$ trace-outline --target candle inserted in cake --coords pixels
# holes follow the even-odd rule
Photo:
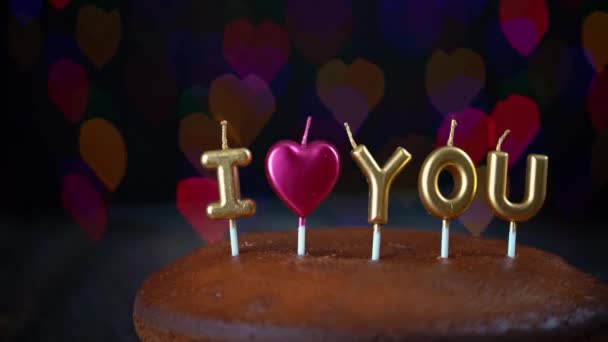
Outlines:
[[[411,159],[411,155],[407,150],[402,147],[398,147],[386,162],[381,169],[366,147],[363,145],[357,145],[352,135],[348,123],[344,123],[347,134],[352,147],[351,156],[364,174],[368,183],[369,189],[368,218],[368,222],[373,225],[373,236],[371,260],[378,260],[380,256],[381,225],[388,223],[388,209],[390,188],[395,177],[404,169]]]
[[[510,131],[506,130],[497,143],[496,151],[489,151],[487,158],[487,182],[486,193],[491,208],[495,215],[502,219],[510,222],[509,227],[509,235],[507,255],[513,259],[516,254],[515,250],[516,242],[516,222],[526,221],[538,213],[544,203],[546,196],[548,165],[548,157],[544,155],[533,154],[528,156],[526,171],[525,192],[523,200],[519,203],[514,203],[508,200],[507,192],[508,154],[501,151],[502,144]]]
[[[338,178],[340,167],[338,150],[332,145],[323,141],[314,141],[308,144],[308,135],[312,117],[308,116],[302,138],[299,144],[294,141],[288,140],[279,141],[270,148],[266,158],[266,174],[271,187],[288,208],[298,216],[298,229],[297,252],[299,256],[305,256],[306,226],[306,217],[323,201],[333,188]]]
[[[419,176],[419,194],[423,205],[430,214],[442,220],[441,249],[440,258],[449,258],[449,221],[459,216],[469,207],[473,200],[477,189],[477,177],[475,167],[470,157],[461,149],[453,146],[455,128],[457,124],[456,120],[452,119],[450,132],[447,145],[434,150],[423,162]],[[450,172],[454,180],[454,189],[450,198],[443,197],[438,182],[439,176],[443,170]]]
[[[248,165],[252,159],[250,151],[245,148],[228,148],[227,135],[227,122],[222,120],[222,149],[204,152],[201,158],[202,165],[206,168],[216,168],[220,200],[209,204],[206,209],[208,217],[212,219],[228,219],[231,245],[231,251],[233,256],[239,256],[239,250],[236,219],[239,218],[253,216],[256,210],[256,206],[254,201],[250,199],[241,199],[239,176],[237,167]]]

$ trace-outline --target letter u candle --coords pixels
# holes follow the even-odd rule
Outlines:
[[[532,154],[528,156],[527,160],[526,171],[525,192],[523,200],[519,203],[514,203],[509,200],[507,196],[507,188],[508,154],[501,151],[501,146],[504,140],[510,131],[506,130],[497,143],[496,151],[489,151],[487,158],[487,188],[486,186],[487,197],[491,208],[495,215],[502,219],[510,222],[507,256],[515,258],[516,232],[516,222],[526,221],[538,213],[544,203],[546,196],[548,165],[548,159],[547,155]]]

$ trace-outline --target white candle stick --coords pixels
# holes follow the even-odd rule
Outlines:
[[[299,219],[298,236],[298,241],[297,252],[298,256],[304,256],[305,254],[305,242],[306,226],[306,222],[304,217],[300,217]]]
[[[237,256],[239,255],[239,251],[238,238],[236,220],[234,219],[229,219],[229,225],[230,239],[232,256]]]
[[[447,220],[442,220],[442,224],[441,245],[441,258],[448,258],[449,252],[449,221]]]
[[[374,224],[373,229],[372,253],[371,260],[375,261],[379,260],[380,254],[381,231],[381,225],[379,224]]]
[[[515,253],[516,247],[516,224],[514,221],[510,221],[510,225],[508,243],[508,254],[507,252],[508,257],[513,258],[515,257],[516,251]]]

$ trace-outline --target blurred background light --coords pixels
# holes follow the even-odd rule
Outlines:
[[[485,69],[483,61],[480,55],[470,50],[461,48],[449,54],[441,50],[435,51],[432,55],[426,66],[425,86],[431,101],[436,109],[445,116],[452,112],[464,110],[478,94],[485,84]]]
[[[229,144],[236,146],[249,146],[254,140],[276,110],[276,104],[273,94],[268,85],[264,80],[254,74],[250,74],[241,80],[232,74],[225,74],[214,80],[210,85],[209,98],[209,105],[211,116],[219,122],[225,120],[229,121],[228,132],[230,139]]]
[[[48,94],[49,98],[64,115],[67,121],[72,124],[78,122],[86,110],[89,100],[89,82],[87,74],[84,68],[80,65],[69,59],[59,59],[53,63],[50,67],[48,78]]]

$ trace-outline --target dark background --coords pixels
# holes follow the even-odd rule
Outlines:
[[[253,151],[253,164],[240,170],[243,195],[257,200],[258,212],[254,218],[238,221],[241,232],[295,228],[296,220],[274,196],[264,175],[264,157],[271,144],[282,139],[299,140],[307,114],[313,116],[310,140],[325,139],[339,147],[343,172],[331,197],[309,218],[309,226],[366,225],[367,183],[348,155],[350,149],[341,121],[362,121],[354,137],[382,162],[398,144],[413,153],[414,161],[400,176],[391,193],[391,225],[439,230],[440,221],[425,214],[415,191],[418,165],[435,146],[444,144],[446,134],[438,131],[451,117],[464,118],[456,131],[455,144],[480,157],[477,166],[486,164],[483,157],[506,127],[492,121],[498,104],[522,97],[538,111],[538,129],[533,128],[534,114],[519,104],[507,108],[508,129],[533,132],[519,154],[507,139],[504,150],[518,156],[510,170],[511,192],[516,201],[523,191],[526,154],[542,153],[550,156],[547,202],[539,215],[518,230],[518,242],[554,251],[581,269],[607,282],[607,260],[601,252],[608,236],[604,219],[608,174],[608,71],[605,67],[608,53],[608,4],[604,1],[552,1],[546,3],[547,30],[529,30],[542,21],[544,1],[531,1],[512,18],[499,15],[526,2],[485,0],[457,1],[159,1],[64,1],[12,0],[3,4],[3,93],[2,140],[4,164],[1,169],[0,243],[0,338],[32,340],[135,340],[130,318],[135,291],[145,276],[193,249],[218,239],[209,234],[211,224],[202,217],[188,217],[180,207],[179,185],[195,177],[216,177],[188,160],[187,155],[220,143],[210,135],[222,114],[212,109],[214,80],[234,73],[233,85],[248,76],[227,58],[225,33],[237,19],[257,27],[267,19],[277,25],[269,33],[257,31],[252,38],[237,30],[237,40],[251,48],[238,55],[242,64],[251,62],[253,73],[269,65],[277,71],[258,75],[276,104],[270,112],[236,114],[234,136]],[[328,106],[317,84],[319,72],[334,57],[350,64],[360,57],[377,66],[383,76],[383,91],[377,104],[366,102],[365,91],[378,90],[370,80],[364,93],[347,84]],[[492,218],[480,197],[476,209],[453,224],[455,231],[505,239],[507,223]],[[450,55],[462,48],[470,50],[464,62],[448,65],[440,74],[448,93],[458,93],[458,102],[429,85],[430,61],[441,49]],[[87,99],[78,111],[73,91],[63,92],[63,106],[49,96],[75,77],[57,66],[61,60],[86,74],[87,86],[76,87]],[[184,119],[196,112],[210,120],[187,150],[179,143]],[[104,119],[124,143],[115,144],[97,125],[91,125],[100,137],[88,152],[82,152],[83,126]],[[282,40],[288,42],[285,62],[274,62]],[[126,158],[124,172],[117,166],[124,151]],[[112,10],[120,15],[115,23],[106,17]],[[481,60],[482,77],[474,60],[470,52]],[[452,73],[466,75],[449,84]],[[239,101],[237,93],[227,92],[226,98]],[[94,15],[82,15],[92,5]],[[58,76],[50,82],[54,67]]]

